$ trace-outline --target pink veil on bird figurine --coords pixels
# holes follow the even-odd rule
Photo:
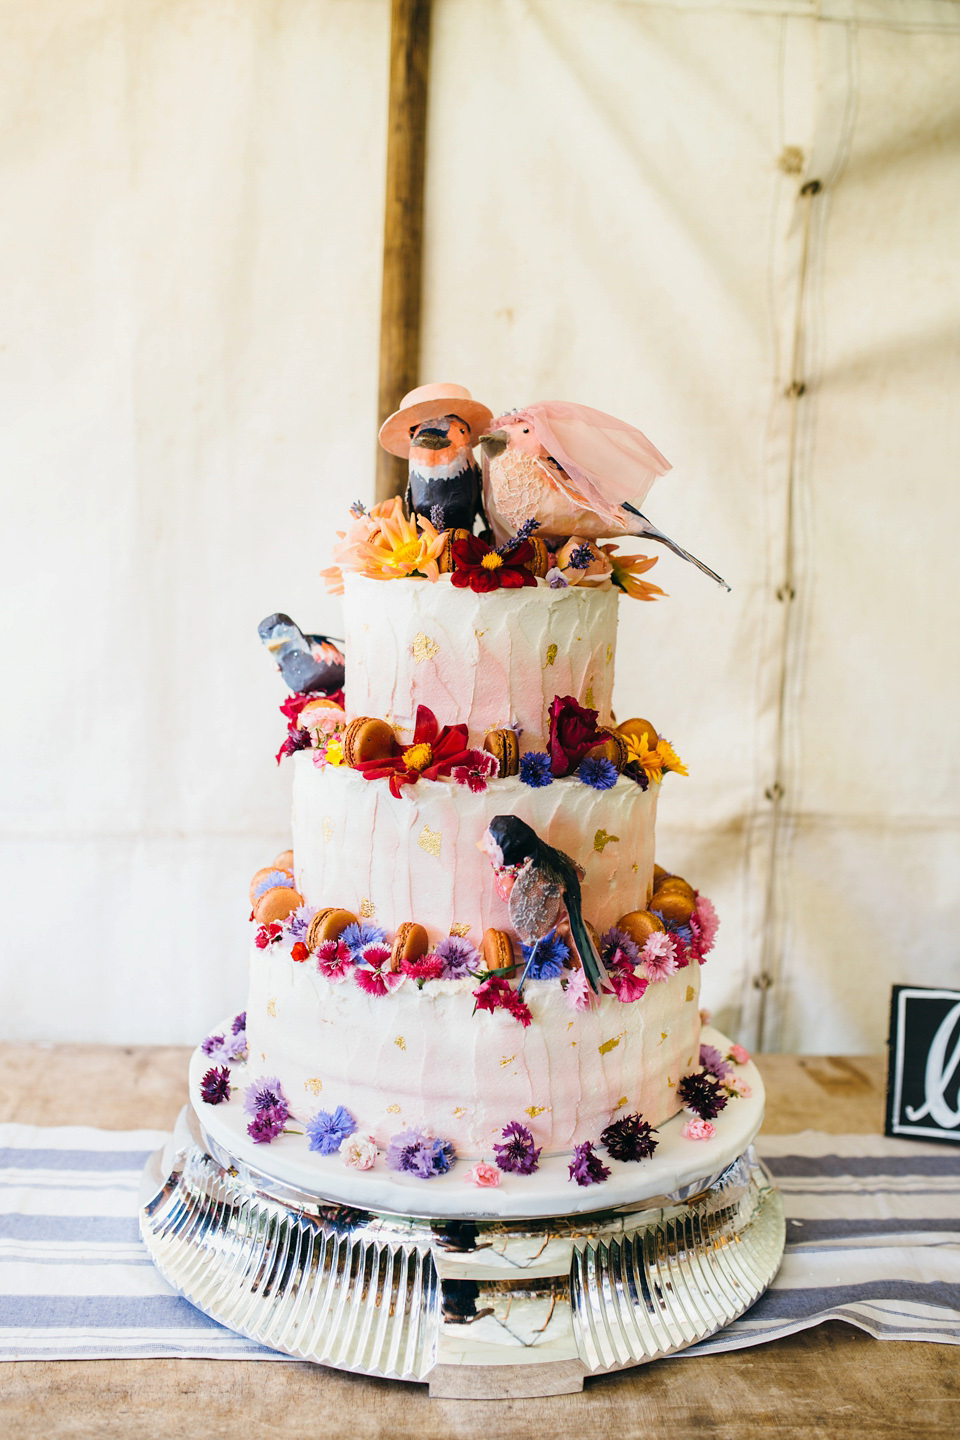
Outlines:
[[[480,438],[484,459],[484,506],[498,543],[532,520],[545,540],[562,540],[575,535],[591,541],[604,537],[645,536],[664,544],[729,590],[720,576],[657,529],[639,510],[655,479],[671,469],[669,462],[640,430],[604,412],[572,402],[540,402],[500,416]]]

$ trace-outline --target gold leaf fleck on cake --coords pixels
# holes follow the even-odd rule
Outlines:
[[[370,628],[369,622],[365,622],[363,626],[363,630],[368,633]]]
[[[633,873],[638,873],[639,868],[638,863],[634,862],[632,866]]]
[[[309,1077],[304,1082],[304,1088],[308,1090],[316,1097],[322,1090],[322,1080],[318,1077]]]
[[[469,923],[459,922],[453,922],[449,932],[450,936],[462,938],[466,937],[472,927]]]
[[[465,1107],[456,1107],[453,1112],[454,1118],[462,1118],[467,1112]]]
[[[360,917],[365,919],[372,918],[376,913],[376,908],[372,901],[365,897],[361,897],[361,901],[359,911]]]
[[[602,1055],[610,1052],[617,1047],[626,1032],[625,1031],[620,1034],[601,1043],[598,1047],[598,1053]]]
[[[414,638],[411,645],[412,655],[415,663],[420,664],[436,656],[440,648],[439,644],[424,633],[420,631]]]
[[[532,1118],[535,1118],[541,1114],[550,1110],[551,1107],[539,1105],[533,1105],[526,1108],[525,1113]]]
[[[596,709],[596,707],[593,693],[592,678],[591,676],[591,682],[588,686],[585,697],[585,707],[591,709]]]
[[[663,1043],[663,1042],[668,1036],[668,1032],[661,1032],[659,1041],[658,1042],[658,1046]]]
[[[475,628],[474,631],[475,637],[479,640],[486,633],[486,629],[479,630]]]
[[[604,828],[596,830],[593,842],[593,849],[599,853],[602,853],[606,844],[620,841],[618,836],[609,834]]]
[[[619,1098],[616,1104],[615,1109],[619,1109],[624,1107],[627,1103],[627,1096],[625,1095]]]
[[[568,1022],[567,1029],[572,1028],[575,1022],[571,1020],[572,1021]]]
[[[685,998],[686,1002],[690,1002],[694,1000],[695,996],[694,986],[688,985],[686,989],[686,993]]]
[[[546,666],[552,666],[556,659],[558,651],[558,647],[557,643],[552,643],[547,647],[546,658]]]
[[[267,1002],[266,1010],[268,1015],[275,1018],[276,1016],[276,998],[270,998]]]
[[[667,1083],[668,1087],[672,1088],[674,1087],[674,1083],[669,1075],[667,1077]]]
[[[612,644],[608,643],[606,647],[606,664],[608,665],[612,662],[614,653]]]
[[[395,1038],[394,1044],[400,1049],[404,1051],[406,1050],[405,1038],[401,1035],[400,1035]]]
[[[386,1113],[391,1114],[397,1114],[401,1113],[401,1108],[399,1104],[394,1104],[386,1107]]]
[[[433,831],[425,824],[418,837],[417,843],[421,849],[439,859],[441,853],[442,831]]]
[[[332,837],[334,830],[332,818],[324,816],[322,822],[322,833],[324,842],[328,842]]]
[[[500,1061],[501,1067],[505,1067],[512,1063],[516,1059],[516,1054],[508,1056],[502,1056]]]

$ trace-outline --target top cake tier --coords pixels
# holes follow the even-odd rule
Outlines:
[[[381,581],[350,573],[344,577],[345,652],[347,657],[345,689],[350,717],[367,715],[385,719],[402,731],[413,731],[418,705],[428,706],[441,725],[468,724],[470,745],[480,745],[490,729],[518,728],[524,751],[546,747],[550,705],[556,696],[570,696],[599,713],[599,725],[611,725],[618,596],[613,586],[553,589],[541,581],[535,587],[499,591],[495,597],[455,588],[446,574],[434,583],[424,580]]]

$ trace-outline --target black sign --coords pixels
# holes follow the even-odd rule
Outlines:
[[[886,1135],[960,1143],[960,991],[921,987],[893,986],[890,1016]]]

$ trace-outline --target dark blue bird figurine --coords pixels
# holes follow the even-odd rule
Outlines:
[[[257,626],[260,639],[273,656],[289,689],[295,693],[329,694],[342,688],[345,674],[345,661],[343,653],[329,637],[316,634],[304,634],[288,615],[278,612],[267,617]]]
[[[513,815],[499,815],[492,819],[478,846],[493,864],[498,893],[507,901],[510,921],[522,941],[535,946],[518,989],[535,959],[537,946],[555,927],[565,908],[573,943],[588,983],[593,991],[599,994],[607,977],[605,967],[582,918],[580,880],[585,872],[569,856],[545,843],[528,824]]]

